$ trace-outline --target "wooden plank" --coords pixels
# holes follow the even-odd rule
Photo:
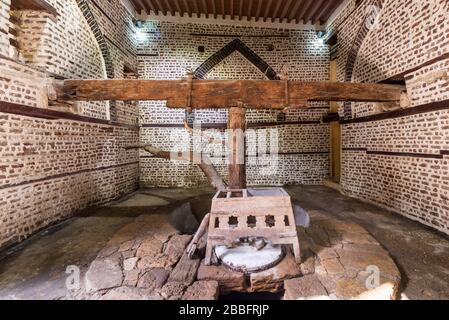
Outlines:
[[[56,9],[51,5],[45,1],[43,0],[15,0],[11,2],[11,9],[14,10],[25,10],[40,11],[44,11],[55,16],[58,16],[58,13]]]
[[[217,193],[212,202],[211,210],[205,263],[209,266],[212,261],[214,247],[218,245],[224,245],[229,246],[235,244],[236,239],[244,237],[261,237],[265,238],[274,244],[288,244],[292,245],[295,253],[296,261],[300,264],[300,249],[297,234],[293,210],[290,197],[287,192],[278,188],[268,189],[264,188],[259,190],[255,189],[248,190],[255,194],[260,194],[260,196],[244,197],[244,190],[239,190],[243,196],[236,198],[222,198],[222,192]],[[284,218],[288,216],[288,223]],[[233,217],[232,226],[231,225],[231,217]],[[252,222],[248,219],[252,217]]]
[[[234,189],[242,189],[246,188],[246,168],[245,145],[245,140],[244,133],[246,130],[246,109],[237,107],[232,107],[229,112],[229,122],[228,127],[230,130],[229,136],[230,146],[230,154],[229,158],[230,162],[229,167],[229,188]]]
[[[420,105],[409,108],[391,111],[367,116],[363,117],[346,120],[341,120],[339,124],[363,123],[368,122],[381,121],[389,119],[401,118],[419,114],[422,114],[442,110],[449,110],[449,101],[443,100],[444,101],[431,102],[427,104]]]
[[[190,87],[187,80],[129,80],[67,80],[55,86],[56,100],[67,101],[75,100],[86,101],[121,100],[125,101],[136,100],[166,100],[168,108],[185,108],[187,104],[187,98],[190,93]],[[229,108],[241,105],[247,108],[260,109],[285,109],[286,95],[285,81],[255,80],[193,80],[191,95],[191,107],[196,109],[207,108]],[[404,87],[384,84],[335,83],[329,82],[302,82],[288,81],[288,87],[289,96],[288,101],[290,107],[304,107],[305,101],[348,101],[371,102],[395,102],[399,103]]]
[[[2,101],[0,101],[0,113],[12,114],[17,115],[41,119],[65,119],[82,122],[106,125],[119,127],[130,128],[128,129],[138,130],[140,127],[128,124],[123,124],[106,120],[93,118],[80,115],[72,113],[34,107],[13,103]]]
[[[341,175],[341,155],[342,151],[341,134],[341,126],[337,119],[337,121],[333,121],[330,125],[331,157],[331,179],[335,182],[340,183]],[[337,60],[330,61],[330,75],[331,81],[336,82],[337,80]],[[330,113],[338,114],[339,109],[339,105],[335,102],[331,102],[330,107]]]
[[[179,262],[171,273],[168,282],[180,282],[188,286],[192,284],[195,280],[197,273],[197,271],[200,265],[201,259],[190,259],[186,251],[181,258]]]

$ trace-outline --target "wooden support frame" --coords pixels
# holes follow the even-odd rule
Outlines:
[[[205,264],[210,266],[213,262],[214,248],[217,246],[233,246],[239,238],[250,237],[261,237],[266,239],[274,245],[292,245],[296,262],[301,264],[301,255],[299,242],[291,200],[287,192],[282,188],[259,188],[257,189],[246,189],[219,191],[215,196],[212,202],[209,225]],[[238,221],[234,226],[230,224],[232,217]],[[250,224],[251,217],[254,222]]]
[[[242,107],[234,107],[229,109],[229,119],[228,123],[230,147],[229,164],[229,187],[232,189],[242,189],[246,188],[246,171],[245,148],[246,115],[246,109]]]
[[[12,0],[11,3],[11,7],[10,5],[11,10],[24,10],[41,11],[46,12],[50,14],[54,17],[56,17],[59,15],[55,7],[54,7],[45,1],[43,0]]]
[[[330,139],[331,161],[331,167],[330,169],[331,177],[330,177],[333,182],[340,183],[341,177],[341,158],[342,154],[341,131],[341,126],[337,118],[336,121],[331,121],[330,126]],[[330,75],[331,81],[336,82],[337,80],[337,60],[330,61]],[[330,113],[338,115],[339,109],[339,105],[335,102],[330,102]]]
[[[67,80],[57,83],[53,89],[56,94],[53,98],[59,101],[95,101],[118,100],[128,101],[137,100],[166,100],[168,108],[185,108],[189,107],[193,109],[229,108],[241,105],[245,108],[260,109],[275,109],[282,110],[288,107],[303,107],[309,101],[350,101],[400,103],[401,95],[405,88],[401,86],[382,84],[320,82],[303,82],[279,80],[151,80]]]

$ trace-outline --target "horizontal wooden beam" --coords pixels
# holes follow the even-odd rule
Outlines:
[[[404,87],[395,85],[321,82],[309,82],[257,80],[186,80],[67,80],[55,83],[51,91],[50,99],[62,101],[93,101],[116,100],[130,101],[135,100],[165,100],[169,108],[191,108],[195,109],[208,108],[227,108],[238,106],[255,109],[283,109],[287,107],[306,107],[308,101],[349,101],[372,102],[400,102]]]
[[[57,12],[56,8],[51,5],[46,1],[42,0],[15,0],[11,2],[11,9],[14,10],[23,10],[40,11],[44,11],[54,16],[58,16],[58,12]]]

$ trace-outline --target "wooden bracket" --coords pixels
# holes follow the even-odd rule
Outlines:
[[[288,70],[285,68],[283,68],[283,70],[281,74],[281,79],[283,80],[284,84],[284,110],[287,110],[290,106],[290,100],[289,85],[289,81]]]
[[[289,108],[290,104],[289,101],[290,103],[289,94],[289,83],[287,78],[285,81],[284,79],[285,87],[285,101],[284,99],[285,108]]]
[[[51,109],[67,112],[75,114],[80,114],[81,110],[79,105],[77,101],[66,101],[58,99],[58,93],[64,85],[64,81],[55,79],[56,78],[48,77],[46,81],[48,108]]]
[[[194,75],[192,71],[188,71],[186,76],[187,84],[187,89],[188,91],[186,97],[187,95],[186,111],[189,113],[193,112],[192,111],[192,97],[193,81]]]

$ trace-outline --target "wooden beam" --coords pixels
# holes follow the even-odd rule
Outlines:
[[[182,9],[181,8],[179,1],[180,0],[174,0],[175,4],[176,10],[180,15],[182,17],[184,17],[184,13]]]
[[[303,23],[307,23],[307,21],[305,21],[305,16],[309,9],[313,3],[313,0],[304,0],[307,1],[302,8],[300,12],[301,12],[301,14],[297,16],[296,21],[298,24],[302,19]]]
[[[227,189],[227,184],[225,183],[207,155],[203,154],[199,154],[191,152],[189,153],[182,153],[174,154],[168,151],[165,151],[157,147],[147,144],[148,145],[131,146],[125,147],[129,150],[134,149],[142,149],[151,154],[155,157],[167,160],[171,160],[188,161],[197,164],[200,169],[202,170],[209,182],[212,187],[219,191]],[[196,160],[200,163],[195,163]]]
[[[266,5],[263,21],[266,22],[268,18],[272,4],[273,0],[268,0],[268,3]]]
[[[332,180],[337,183],[340,183],[341,175],[341,155],[342,151],[341,132],[341,126],[337,119],[337,121],[332,121],[330,125],[330,136],[331,162],[331,166],[330,171]],[[333,82],[337,82],[337,60],[330,61],[330,80]],[[338,114],[339,109],[339,105],[335,102],[330,102],[330,113]]]
[[[246,109],[241,107],[232,107],[229,111],[228,129],[229,129],[229,159],[229,182],[228,184],[230,189],[246,189],[246,171],[245,148],[246,116]]]
[[[170,1],[166,1],[166,2],[168,9],[168,10],[172,16],[175,16],[175,12],[174,7],[173,7],[171,2]]]
[[[295,18],[293,17],[297,17],[299,13],[300,8],[303,3],[304,0],[297,0],[294,7],[291,11],[287,21],[289,23]]]
[[[55,7],[54,7],[45,1],[43,0],[16,0],[12,1],[10,6],[11,10],[23,10],[40,11],[44,11],[54,16],[58,16],[58,13]]]
[[[274,23],[276,19],[277,18],[282,4],[283,4],[282,0],[278,0],[276,5],[275,9],[271,18],[271,21]]]
[[[292,0],[287,0],[287,2],[284,7],[284,8],[280,17],[280,22],[282,23],[285,18],[286,18],[290,8],[292,4]]]
[[[261,16],[261,12],[262,8],[263,0],[258,0],[258,2],[256,15],[255,19],[256,17],[256,22],[258,22]]]
[[[221,0],[222,16],[224,20],[226,17],[226,13],[225,0]]]
[[[239,20],[242,20],[243,12],[243,2],[242,0],[238,0],[239,14]]]
[[[169,108],[228,108],[243,104],[245,108],[260,109],[283,109],[287,107],[305,107],[308,101],[347,101],[370,102],[400,102],[404,86],[382,84],[315,82],[309,82],[257,80],[193,80],[190,88],[189,80],[128,80],[67,80],[55,83],[53,90],[56,94],[49,99],[64,101],[95,101],[118,100],[126,101],[139,100],[166,100]],[[191,95],[191,103],[186,102]],[[288,91],[285,84],[288,83]]]
[[[153,0],[145,0],[149,5],[151,10],[153,11],[155,15],[158,15],[159,13],[158,7],[157,9],[156,7],[152,1]]]
[[[247,12],[246,16],[248,21],[251,21],[252,16],[252,12],[253,8],[254,0],[250,0],[249,3]],[[243,1],[242,2],[243,4]]]
[[[187,12],[189,17],[192,17],[192,11],[188,1],[187,0],[183,0],[184,6]]]
[[[146,4],[143,3],[142,0],[136,0],[136,3],[134,2],[131,3],[134,5],[136,12],[140,13],[140,14],[144,11],[148,12],[149,14],[149,9]]]
[[[197,1],[193,1],[193,5],[194,9],[193,9],[196,13],[197,17],[199,18],[201,17],[201,13],[199,9],[199,3],[198,5]]]
[[[217,12],[216,3],[215,1],[217,0],[211,0],[212,4],[212,11],[214,19],[217,19]]]
[[[206,0],[204,0],[202,1],[203,9],[205,13],[206,18],[209,18],[209,10],[208,5]]]
[[[317,24],[315,23],[319,22],[321,23],[322,21],[320,20],[323,15],[328,13],[332,7],[336,4],[331,1],[327,1],[323,6],[319,8],[319,9],[312,17],[312,24]]]
[[[167,10],[162,4],[160,1],[161,0],[155,0],[157,5],[157,9],[158,8],[161,13],[162,11],[163,16],[166,16],[167,14]]]
[[[322,5],[322,2],[318,1],[317,1],[312,5],[307,12],[304,17],[304,23],[306,23],[307,24],[310,20],[313,24],[313,21],[311,21],[312,17],[317,13]]]

